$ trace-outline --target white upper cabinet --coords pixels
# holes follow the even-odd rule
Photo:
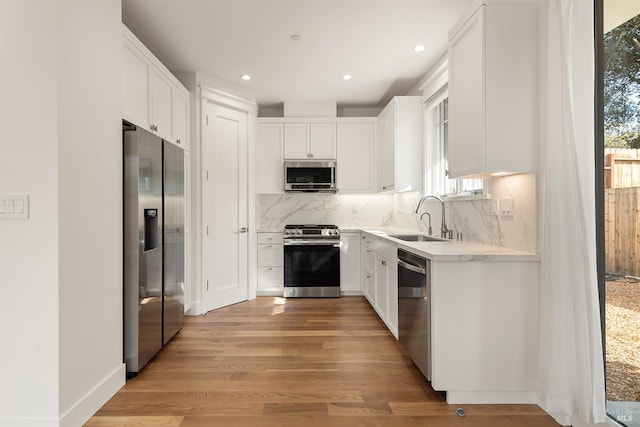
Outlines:
[[[395,144],[394,127],[395,113],[393,109],[389,108],[384,110],[378,117],[378,163],[377,167],[378,179],[378,191],[389,191],[395,189]]]
[[[151,68],[151,91],[150,95],[151,99],[151,129],[164,139],[172,138],[172,90],[171,83],[161,74],[159,70]]]
[[[187,149],[189,126],[189,101],[188,96],[184,94],[173,86],[172,91],[172,134],[176,144],[183,146]]]
[[[123,100],[122,111],[124,119],[140,127],[155,133],[162,138],[188,150],[189,134],[189,92],[131,32],[123,24],[122,29],[123,38],[122,81]]]
[[[295,123],[284,123],[284,159],[336,159],[336,123]]]
[[[538,9],[536,4],[524,1],[510,2],[484,0],[477,9],[470,11],[449,33],[449,117],[448,156],[450,177],[485,177],[502,172],[535,172],[537,164],[538,113]]]
[[[149,101],[148,97],[149,87],[149,76],[148,63],[143,54],[125,39],[123,47],[122,86],[122,106],[123,118],[128,121],[147,128],[149,124]]]
[[[257,193],[265,193],[278,194],[284,192],[283,142],[284,136],[284,123],[266,123],[260,122],[259,125],[257,151],[257,155],[255,185]]]
[[[422,189],[423,177],[422,106],[422,102],[419,96],[402,96],[393,98],[378,117],[378,182],[378,191],[413,191]]]
[[[342,193],[372,193],[376,191],[375,180],[375,119],[365,122],[341,122],[337,124],[337,182],[338,190]]]

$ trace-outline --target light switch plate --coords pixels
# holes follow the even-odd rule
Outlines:
[[[491,215],[494,216],[498,216],[499,214],[499,199],[491,199]]]
[[[29,219],[29,196],[26,194],[14,194],[12,195],[0,195],[0,219]]]

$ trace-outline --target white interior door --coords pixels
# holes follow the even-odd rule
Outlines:
[[[203,249],[203,275],[206,285],[206,306],[208,311],[248,299],[248,246],[247,219],[248,209],[247,170],[248,122],[247,113],[208,102],[205,104],[203,162],[203,226],[204,230]]]

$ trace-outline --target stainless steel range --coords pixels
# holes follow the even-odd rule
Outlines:
[[[286,225],[284,232],[284,297],[340,297],[340,233],[337,225],[314,225]]]

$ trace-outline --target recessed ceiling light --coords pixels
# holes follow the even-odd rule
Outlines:
[[[425,46],[423,45],[417,45],[414,47],[414,51],[417,52],[421,52],[425,50]]]
[[[351,80],[352,78],[353,77],[349,74],[346,74],[342,76],[342,79],[345,80]]]
[[[251,76],[247,74],[244,74],[240,76],[241,79],[247,81],[251,80]]]

